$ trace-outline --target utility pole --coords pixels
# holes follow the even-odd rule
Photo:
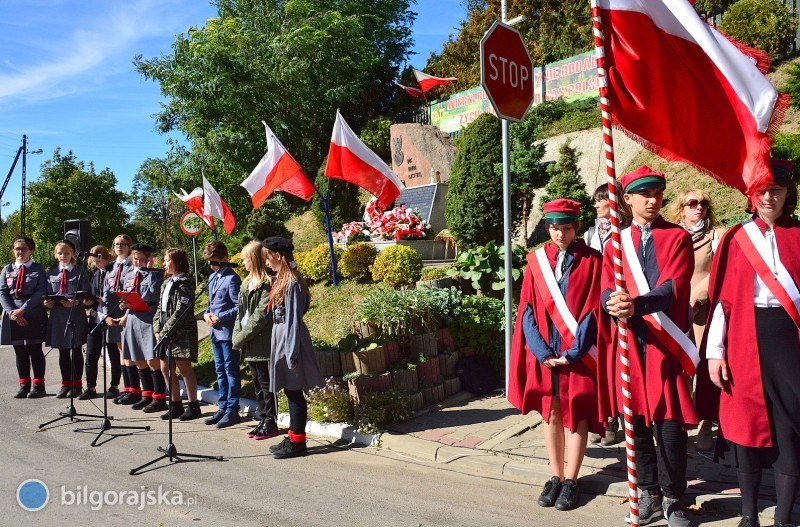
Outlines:
[[[20,235],[25,236],[25,222],[26,192],[26,169],[27,147],[27,135],[24,133],[22,148],[23,155],[22,160],[22,176],[21,199],[20,231]]]

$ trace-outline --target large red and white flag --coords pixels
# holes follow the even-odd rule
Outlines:
[[[384,208],[388,208],[405,187],[399,178],[380,157],[367,147],[356,135],[337,110],[325,172],[326,177],[344,180],[363,188],[375,196]]]
[[[668,160],[685,162],[748,195],[771,182],[769,155],[774,135],[782,120],[789,98],[779,94],[763,74],[768,66],[765,55],[736,45],[701,19],[688,0],[592,0],[598,3],[605,38],[612,120],[621,130],[648,149]]]
[[[204,210],[206,215],[222,220],[225,230],[229,235],[233,232],[236,223],[233,214],[217,192],[204,176],[202,178],[204,199],[203,204]]]
[[[263,120],[267,143],[267,151],[253,171],[241,184],[250,194],[252,202],[254,208],[259,208],[270,195],[276,190],[287,192],[308,201],[313,196],[315,189],[301,167]]]
[[[438,86],[445,86],[458,79],[454,77],[435,77],[413,68],[413,72],[422,92],[426,92]]]
[[[214,221],[212,216],[206,214],[204,210],[203,189],[199,188],[195,188],[191,193],[188,193],[181,187],[181,194],[174,192],[175,195],[184,202],[188,209],[196,213],[212,230],[214,227]]]
[[[419,98],[425,98],[422,90],[418,88],[411,87],[405,86],[395,81],[394,84],[402,89],[412,96]]]

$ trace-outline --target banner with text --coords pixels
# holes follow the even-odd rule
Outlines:
[[[563,98],[568,101],[572,101],[599,96],[596,67],[597,63],[594,50],[534,69],[533,81],[534,85],[534,106],[548,100]],[[446,99],[431,102],[431,124],[448,133],[459,131],[483,113],[494,113],[492,106],[482,87],[478,86],[452,95]]]

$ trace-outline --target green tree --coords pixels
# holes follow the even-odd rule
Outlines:
[[[489,114],[483,114],[470,124],[456,142],[458,150],[452,167],[446,202],[445,217],[448,228],[458,241],[461,247],[467,248],[503,239],[503,201],[502,178],[497,175],[495,166],[502,161],[501,130],[500,120]]]
[[[518,219],[518,227],[522,229],[523,239],[527,240],[529,235],[527,227],[529,216],[533,205],[534,191],[543,185],[546,179],[546,172],[541,162],[545,152],[545,146],[544,142],[535,143],[541,126],[533,119],[527,119],[520,123],[516,123],[510,126],[510,150],[512,194],[512,217]],[[502,164],[496,169],[502,175]]]
[[[390,129],[392,121],[385,117],[377,117],[367,121],[361,131],[359,138],[384,161],[389,164],[391,160],[390,137]]]
[[[800,108],[800,62],[795,62],[789,66],[786,72],[788,77],[783,87],[782,91],[789,94],[791,97],[791,105],[796,108]]]
[[[343,224],[360,219],[363,214],[363,209],[360,204],[360,187],[338,179],[331,179],[324,176],[324,166],[319,169],[315,182],[316,187],[323,196],[329,192],[330,222],[332,231],[340,230]],[[325,217],[323,204],[319,194],[315,194],[312,200],[312,208],[315,218],[324,229],[325,223]]]
[[[92,163],[87,166],[70,151],[66,155],[62,155],[57,147],[52,158],[43,163],[40,173],[40,179],[28,185],[27,224],[30,230],[27,234],[33,238],[37,244],[38,262],[53,263],[52,246],[63,237],[63,221],[68,219],[85,218],[91,221],[91,242],[108,245],[115,235],[119,234],[128,223],[128,214],[123,206],[127,201],[125,194],[117,190],[117,179],[111,170],[106,168],[97,174]]]
[[[796,14],[792,14],[788,6],[779,0],[740,0],[731,6],[723,16],[719,26],[722,31],[741,42],[764,52],[773,60],[786,57],[790,49],[790,45],[795,38],[798,26],[798,18]]]
[[[264,151],[264,133],[260,121],[264,119],[310,175],[316,173],[325,156],[337,107],[356,130],[373,116],[387,113],[392,103],[395,89],[391,83],[408,57],[412,43],[410,28],[416,15],[409,10],[409,0],[214,0],[219,15],[177,37],[169,54],[160,57],[135,59],[136,68],[145,78],[157,81],[166,100],[156,122],[160,132],[180,131],[188,137],[191,150],[188,160],[198,178],[201,167],[237,216],[250,209],[249,198],[239,184],[259,161]]]
[[[150,158],[144,161],[134,177],[131,198],[134,208],[131,224],[132,230],[137,240],[149,243],[158,248],[177,247],[187,247],[191,245],[180,228],[180,218],[187,208],[172,192],[181,186],[178,182],[178,174],[180,170],[180,161],[171,155],[165,158]]]
[[[571,145],[569,140],[559,148],[560,157],[558,163],[549,166],[547,172],[550,179],[540,199],[540,209],[547,202],[560,198],[567,198],[581,203],[580,227],[585,227],[593,221],[595,214],[592,201],[580,176],[577,161],[580,154]]]
[[[247,234],[250,239],[262,240],[269,236],[280,236],[292,241],[293,235],[285,225],[290,218],[292,214],[291,206],[283,194],[274,194],[259,208],[252,211],[247,218]]]

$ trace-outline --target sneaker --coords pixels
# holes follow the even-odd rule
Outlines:
[[[182,402],[177,403],[173,402],[172,409],[172,413],[168,410],[163,414],[159,417],[163,420],[169,420],[171,415],[172,420],[177,419],[186,411],[182,403]]]
[[[273,453],[284,448],[285,447],[291,442],[288,436],[285,436],[281,442],[275,445],[270,446],[268,450],[272,453]]]
[[[273,458],[278,459],[283,459],[306,456],[308,454],[306,442],[299,442],[287,441],[289,442],[284,442],[282,447],[272,452]]]
[[[546,482],[540,495],[537,501],[538,505],[542,507],[553,507],[561,491],[562,484],[560,480],[557,476],[553,476]]]
[[[749,516],[743,516],[739,522],[737,527],[760,527],[760,525],[757,516],[756,518]]]
[[[105,394],[105,398],[110,399],[115,399],[121,395],[119,388],[114,386],[110,386],[106,392]]]
[[[212,416],[205,419],[204,422],[207,425],[214,425],[218,423],[223,417],[225,414],[224,410],[220,409],[212,415]]]
[[[152,397],[142,397],[141,400],[131,405],[132,410],[142,410],[150,404],[151,404],[153,400]]]
[[[43,383],[37,383],[33,385],[32,389],[27,397],[32,399],[45,397],[46,395],[45,387]]]
[[[663,515],[667,518],[668,526],[671,527],[690,527],[691,524],[679,499],[673,499],[665,497],[662,505],[663,509]]]
[[[661,503],[661,498],[660,493],[643,490],[638,502],[639,525],[646,525],[661,517],[663,514]],[[625,518],[626,523],[630,523],[630,511]]]
[[[266,420],[267,419],[263,418],[247,433],[247,437],[249,438],[253,438],[255,436],[259,433],[260,433],[261,429],[265,424]]]
[[[63,399],[68,397],[71,390],[70,387],[62,385],[59,391],[56,396],[56,398]]]
[[[145,413],[151,413],[160,412],[168,410],[169,406],[168,402],[164,399],[154,399],[149,404],[141,410]]]
[[[118,404],[125,405],[133,405],[141,401],[142,397],[141,393],[132,392],[128,392],[128,393],[121,397]]]
[[[561,491],[555,503],[555,509],[561,511],[568,511],[574,509],[578,504],[580,497],[580,491],[577,482],[569,479],[565,479],[561,487]]]
[[[599,444],[601,441],[601,437],[600,435],[596,433],[590,432],[589,435],[588,439],[589,443],[594,444]]]
[[[27,398],[29,394],[31,389],[31,385],[28,383],[24,383],[26,384],[21,384],[19,385],[20,387],[18,391],[15,395],[14,398],[20,399]]]
[[[258,432],[252,437],[256,440],[262,440],[271,438],[276,436],[280,434],[279,428],[274,418],[272,419],[267,419],[263,424]]]
[[[195,401],[196,402],[189,402],[184,411],[180,415],[178,419],[181,421],[187,421],[199,418],[202,414],[199,402]]]
[[[223,416],[216,424],[216,428],[224,428],[235,425],[241,422],[241,418],[238,412],[226,412]]]
[[[78,397],[79,400],[88,400],[93,399],[97,397],[97,393],[96,389],[92,388],[86,388]]]

